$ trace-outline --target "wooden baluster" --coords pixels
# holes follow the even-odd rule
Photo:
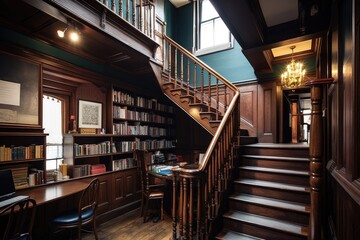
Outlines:
[[[144,28],[143,33],[146,35],[148,35],[148,27],[149,29],[148,24],[148,3],[147,5],[145,1],[145,4],[143,8],[144,12]]]
[[[119,0],[119,14],[122,19],[123,17],[123,0]]]
[[[136,0],[133,0],[132,3],[132,25],[136,27],[136,21],[135,23],[136,17]]]
[[[218,184],[219,178],[218,173],[219,175],[220,166],[219,162],[217,160],[219,159],[218,154],[219,150],[220,149],[216,148],[215,147],[214,152],[215,158],[214,156],[215,164],[215,175],[216,173],[215,182],[215,188],[214,190],[216,195],[215,196],[215,204],[217,205],[219,200],[218,197],[217,193],[218,189]]]
[[[184,196],[183,191],[183,177],[179,177],[180,192],[179,203],[179,208],[178,212],[179,216],[178,221],[179,219],[179,231],[180,239],[184,238],[183,237],[183,207],[184,209],[183,200]]]
[[[189,97],[190,93],[190,60],[191,59],[187,58],[187,94]]]
[[[204,103],[204,91],[203,93],[204,87],[204,68],[201,68],[201,90],[200,88],[201,94],[201,99],[200,97],[201,103]]]
[[[152,22],[151,33],[150,37],[154,39],[155,39],[155,29],[156,19],[156,15],[155,6],[154,5],[150,5],[152,6]]]
[[[111,0],[111,10],[115,12],[116,12],[116,9],[115,0]]]
[[[172,73],[171,68],[171,55],[172,57],[171,50],[171,45],[169,42],[168,49],[168,81],[171,82],[171,71]]]
[[[174,59],[174,87],[176,90],[177,86],[177,48],[175,48]]]
[[[184,177],[183,180],[183,192],[184,190],[183,197],[183,230],[183,239],[187,239],[188,237],[187,227],[188,223],[187,215],[188,211],[187,204],[188,206],[187,197],[187,178]]]
[[[205,197],[204,206],[204,211],[202,215],[202,218],[204,221],[202,228],[202,236],[205,235],[205,239],[208,239],[207,235],[208,229],[208,220],[209,202],[209,192],[208,188],[209,184],[209,172],[208,169],[205,176],[206,178],[204,179],[208,179],[208,180],[204,182],[204,199]]]
[[[197,103],[197,99],[196,95],[197,91],[197,87],[196,83],[197,85],[196,79],[197,81],[197,75],[196,77],[197,71],[197,65],[194,61],[194,82],[193,86],[194,92],[194,96],[193,103]]]
[[[224,106],[225,110],[224,108],[224,114],[226,112],[228,107],[227,98],[227,87],[228,86],[224,85]]]
[[[208,71],[208,112],[211,112],[211,98],[212,100],[211,95],[211,75]]]
[[[196,238],[199,239],[200,239],[201,225],[200,227],[201,222],[201,218],[202,210],[201,205],[202,207],[201,196],[202,192],[203,192],[201,188],[201,179],[198,179],[197,184],[197,195],[198,193],[197,200],[197,223]]]
[[[129,10],[130,0],[126,0],[126,21],[130,22],[130,11]]]
[[[193,220],[193,203],[194,205],[193,198],[193,180],[191,177],[190,182],[189,191],[190,195],[189,206],[189,239],[191,240],[193,235],[193,228],[192,224]]]
[[[139,15],[139,30],[144,33],[143,24],[144,19],[143,18],[143,13],[144,9],[143,8],[143,0],[140,0]]]
[[[177,218],[176,213],[177,213],[176,209],[177,205],[176,203],[177,203],[176,199],[177,201],[177,180],[175,172],[173,174],[173,188],[172,199],[173,203],[172,208],[173,228],[173,235],[172,239],[176,240],[177,230]]]
[[[184,78],[183,67],[184,67],[183,64],[183,53],[181,53],[180,56],[180,79],[181,89],[183,89],[183,76]]]
[[[216,78],[216,120],[219,120],[219,80],[220,79]]]

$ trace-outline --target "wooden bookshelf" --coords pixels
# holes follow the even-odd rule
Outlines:
[[[28,181],[29,173],[33,173],[37,175],[35,184],[43,184],[47,182],[44,174],[46,169],[46,138],[47,134],[32,132],[0,132],[0,169],[11,169],[13,174],[14,181],[16,189],[25,188],[29,186]]]

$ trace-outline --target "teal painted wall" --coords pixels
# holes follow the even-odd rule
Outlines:
[[[201,56],[199,58],[204,62],[231,82],[237,82],[247,80],[253,80],[258,78],[254,75],[254,70],[242,52],[240,45],[234,40],[234,48]],[[165,20],[167,23],[167,29],[168,35],[185,48],[189,50],[193,49],[193,10],[195,2],[191,3],[179,8],[175,8],[168,0],[165,0]],[[168,33],[171,32],[171,35]]]

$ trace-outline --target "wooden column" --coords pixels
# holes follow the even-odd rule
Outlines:
[[[311,104],[312,108],[311,113],[310,140],[309,152],[310,160],[310,193],[311,201],[310,224],[309,226],[310,228],[308,239],[315,240],[321,239],[321,233],[322,229],[321,224],[322,221],[321,216],[321,208],[322,210],[321,201],[322,193],[323,177],[322,175],[324,166],[323,159],[323,146],[324,138],[323,140],[322,100],[322,96],[323,86],[332,82],[334,79],[315,79],[317,80],[308,81],[306,85],[311,86]]]
[[[299,117],[298,104],[298,100],[296,99],[291,99],[291,125],[292,139],[292,143],[298,143],[299,141],[300,128],[299,127]]]

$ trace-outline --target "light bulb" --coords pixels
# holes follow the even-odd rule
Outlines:
[[[61,30],[57,30],[57,33],[60,38],[63,38],[64,36],[64,31]]]
[[[71,31],[70,38],[72,41],[77,42],[79,40],[79,36],[77,32],[73,31],[72,33]]]

